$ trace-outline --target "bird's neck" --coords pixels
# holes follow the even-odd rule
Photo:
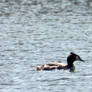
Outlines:
[[[67,63],[68,67],[72,67],[74,62],[74,60],[67,60]]]
[[[73,64],[68,64],[67,67],[69,69],[75,65]]]
[[[74,72],[75,68],[74,64],[72,63],[75,61],[70,61],[72,62],[68,62],[67,65],[67,69],[70,69],[71,72]]]

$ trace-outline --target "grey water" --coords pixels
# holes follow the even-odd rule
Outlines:
[[[92,92],[92,4],[91,0],[82,0],[30,0],[0,0],[0,92],[63,92],[72,92],[70,91],[77,92]],[[38,65],[42,65],[51,62],[61,62],[66,64],[66,59],[70,52],[74,52],[79,55],[81,56],[81,58],[85,60],[85,63],[75,61],[75,65],[76,69],[74,73],[69,72],[68,70],[64,71],[65,70],[43,71],[36,71],[36,66]]]

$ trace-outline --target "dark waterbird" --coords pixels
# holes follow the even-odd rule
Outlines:
[[[72,52],[71,52],[69,56],[67,58],[67,64],[60,63],[56,62],[49,63],[44,65],[38,66],[36,68],[37,71],[44,70],[50,70],[59,69],[57,70],[65,69],[69,69],[72,73],[75,69],[74,62],[76,61],[80,61],[84,62],[84,60],[82,60],[80,56]]]

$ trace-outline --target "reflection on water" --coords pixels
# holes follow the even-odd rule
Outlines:
[[[92,88],[91,89],[92,82],[91,84],[92,76],[91,69],[92,65],[90,61],[91,61],[92,49],[92,30],[92,11],[91,0],[83,0],[85,1],[77,0],[79,1],[73,0],[42,0],[44,1],[38,0],[12,0],[14,1],[8,0],[1,0],[0,3],[0,57],[0,92],[32,92],[30,91],[37,92],[50,92],[48,91],[55,92],[62,92],[60,91],[71,92],[72,89],[75,92],[82,92],[86,91],[87,92],[91,92]],[[66,63],[66,58],[71,51],[76,53],[80,55],[86,62],[85,63],[77,62],[75,63],[76,69],[77,70],[73,73],[68,72],[70,71],[62,71],[64,70],[58,71],[59,70],[51,71],[35,71],[35,67],[40,64],[42,65],[43,64],[56,61]]]

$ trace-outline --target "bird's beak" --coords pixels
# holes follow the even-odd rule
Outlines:
[[[80,59],[80,61],[85,62],[84,60]]]
[[[85,61],[78,56],[75,58],[80,61],[85,62]]]

